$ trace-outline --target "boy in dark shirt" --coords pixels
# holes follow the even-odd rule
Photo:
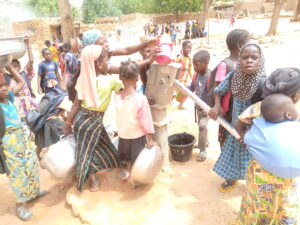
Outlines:
[[[210,73],[208,69],[209,59],[210,61],[210,55],[208,51],[204,50],[199,50],[193,57],[193,64],[195,73],[194,74],[192,82],[190,86],[190,90],[195,93],[198,97],[206,103],[208,103],[208,80]],[[206,154],[207,132],[207,125],[209,118],[206,112],[198,106],[196,104],[196,109],[197,113],[199,130],[198,143],[198,147],[200,151],[196,161],[202,162],[206,160]]]

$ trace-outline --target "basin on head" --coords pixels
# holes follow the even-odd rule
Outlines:
[[[12,52],[12,59],[17,59],[23,57],[26,51],[26,45],[24,41],[25,37],[23,36],[15,36],[11,37],[0,37],[0,53],[1,55],[6,52]]]
[[[11,63],[12,59],[13,52],[9,51],[11,52],[0,52],[0,69],[5,67],[9,65]]]

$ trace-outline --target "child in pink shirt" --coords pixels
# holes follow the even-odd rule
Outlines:
[[[126,170],[123,171],[123,180],[127,180],[129,177],[132,165],[142,150],[147,144],[147,148],[153,148],[153,140],[152,135],[154,132],[154,127],[150,109],[147,99],[144,95],[138,93],[135,89],[139,74],[139,68],[136,62],[135,62],[129,60],[121,64],[120,71],[120,80],[122,81],[124,88],[115,95],[116,123],[117,126],[119,139],[118,150],[120,160],[126,163]]]

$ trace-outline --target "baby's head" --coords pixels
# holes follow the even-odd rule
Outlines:
[[[268,96],[262,101],[261,108],[261,112],[264,118],[269,121],[272,122],[281,122],[287,120],[296,120],[298,117],[298,113],[294,103],[292,99],[289,97],[285,95],[281,94],[274,94]]]
[[[194,69],[196,73],[205,74],[208,68],[209,63],[210,59],[210,55],[208,51],[206,50],[199,50],[198,53],[197,51],[193,57],[193,63]]]
[[[138,79],[139,72],[139,68],[138,64],[134,61],[131,61],[130,59],[127,61],[125,61],[121,63],[120,72],[120,81],[121,79],[123,83],[127,81],[127,82],[130,81],[136,82]]]

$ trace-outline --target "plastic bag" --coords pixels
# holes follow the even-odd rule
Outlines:
[[[49,149],[45,154],[42,159],[41,164],[45,169],[47,169],[50,174],[57,178],[66,178],[71,175],[75,170],[76,163],[75,158],[75,153],[76,145],[75,140],[73,136],[69,136],[60,140],[60,141],[53,145],[49,147]]]

